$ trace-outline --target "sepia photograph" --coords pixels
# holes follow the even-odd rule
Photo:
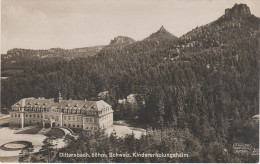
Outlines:
[[[1,61],[0,82],[1,86],[0,115],[0,163],[259,163],[259,85],[260,41],[260,1],[256,0],[1,0]]]

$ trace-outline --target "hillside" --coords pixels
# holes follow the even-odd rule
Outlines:
[[[53,48],[46,50],[41,50],[23,49],[17,49],[19,48],[12,49],[7,51],[7,54],[1,55],[2,56],[2,60],[9,59],[11,58],[14,59],[17,57],[20,58],[33,58],[37,57],[40,58],[57,57],[61,57],[65,59],[69,59],[69,60],[80,57],[87,57],[96,55],[104,46],[96,46],[92,47],[79,48],[71,49]]]
[[[232,144],[236,142],[241,142],[251,144],[255,147],[259,147],[258,134],[258,127],[252,124],[252,116],[259,113],[258,91],[259,79],[259,31],[260,19],[251,14],[250,10],[245,4],[239,4],[228,10],[216,20],[210,23],[193,29],[179,38],[173,36],[162,27],[155,33],[140,41],[132,41],[128,38],[124,45],[122,40],[105,47],[93,56],[85,58],[80,57],[70,60],[66,60],[62,58],[40,58],[16,61],[2,62],[2,76],[11,77],[2,81],[1,89],[2,95],[1,99],[2,107],[9,107],[15,102],[24,97],[44,97],[48,98],[56,96],[60,89],[65,98],[80,99],[96,99],[99,92],[108,91],[110,96],[105,100],[113,106],[115,120],[124,119],[139,121],[152,128],[186,129],[198,146],[190,148],[190,151],[197,152],[195,148],[202,147],[197,158],[193,161],[201,162],[205,161],[220,162],[247,162],[258,161],[255,158],[240,156],[233,153]],[[116,103],[121,99],[132,93],[142,95],[146,103],[135,106],[128,105],[124,106]],[[187,138],[187,144],[192,142]],[[221,151],[227,148],[227,153]]]
[[[152,34],[148,37],[142,40],[133,42],[133,41],[126,44],[109,45],[101,50],[97,55],[106,58],[106,59],[110,58],[118,57],[117,55],[121,54],[121,56],[124,56],[125,54],[129,55],[133,54],[133,55],[146,53],[147,54],[153,53],[154,54],[158,54],[165,51],[174,45],[176,45],[178,38],[172,34],[170,33],[162,26],[159,30]]]

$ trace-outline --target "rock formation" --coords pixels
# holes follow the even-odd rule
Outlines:
[[[225,16],[228,17],[233,17],[237,18],[242,17],[246,17],[251,15],[251,12],[249,8],[246,4],[236,4],[231,8],[229,8],[225,9]]]

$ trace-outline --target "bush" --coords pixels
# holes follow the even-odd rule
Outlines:
[[[46,136],[51,137],[53,137],[62,138],[65,134],[61,129],[53,128],[48,132],[47,131]]]

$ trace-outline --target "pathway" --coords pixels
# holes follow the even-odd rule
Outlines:
[[[38,134],[45,135],[49,132],[51,128],[44,128],[38,132]]]
[[[74,137],[77,136],[71,131],[73,130],[69,130],[65,128],[61,127],[56,127],[58,128],[62,130],[64,130],[62,131],[66,134],[63,136],[70,135]]]

